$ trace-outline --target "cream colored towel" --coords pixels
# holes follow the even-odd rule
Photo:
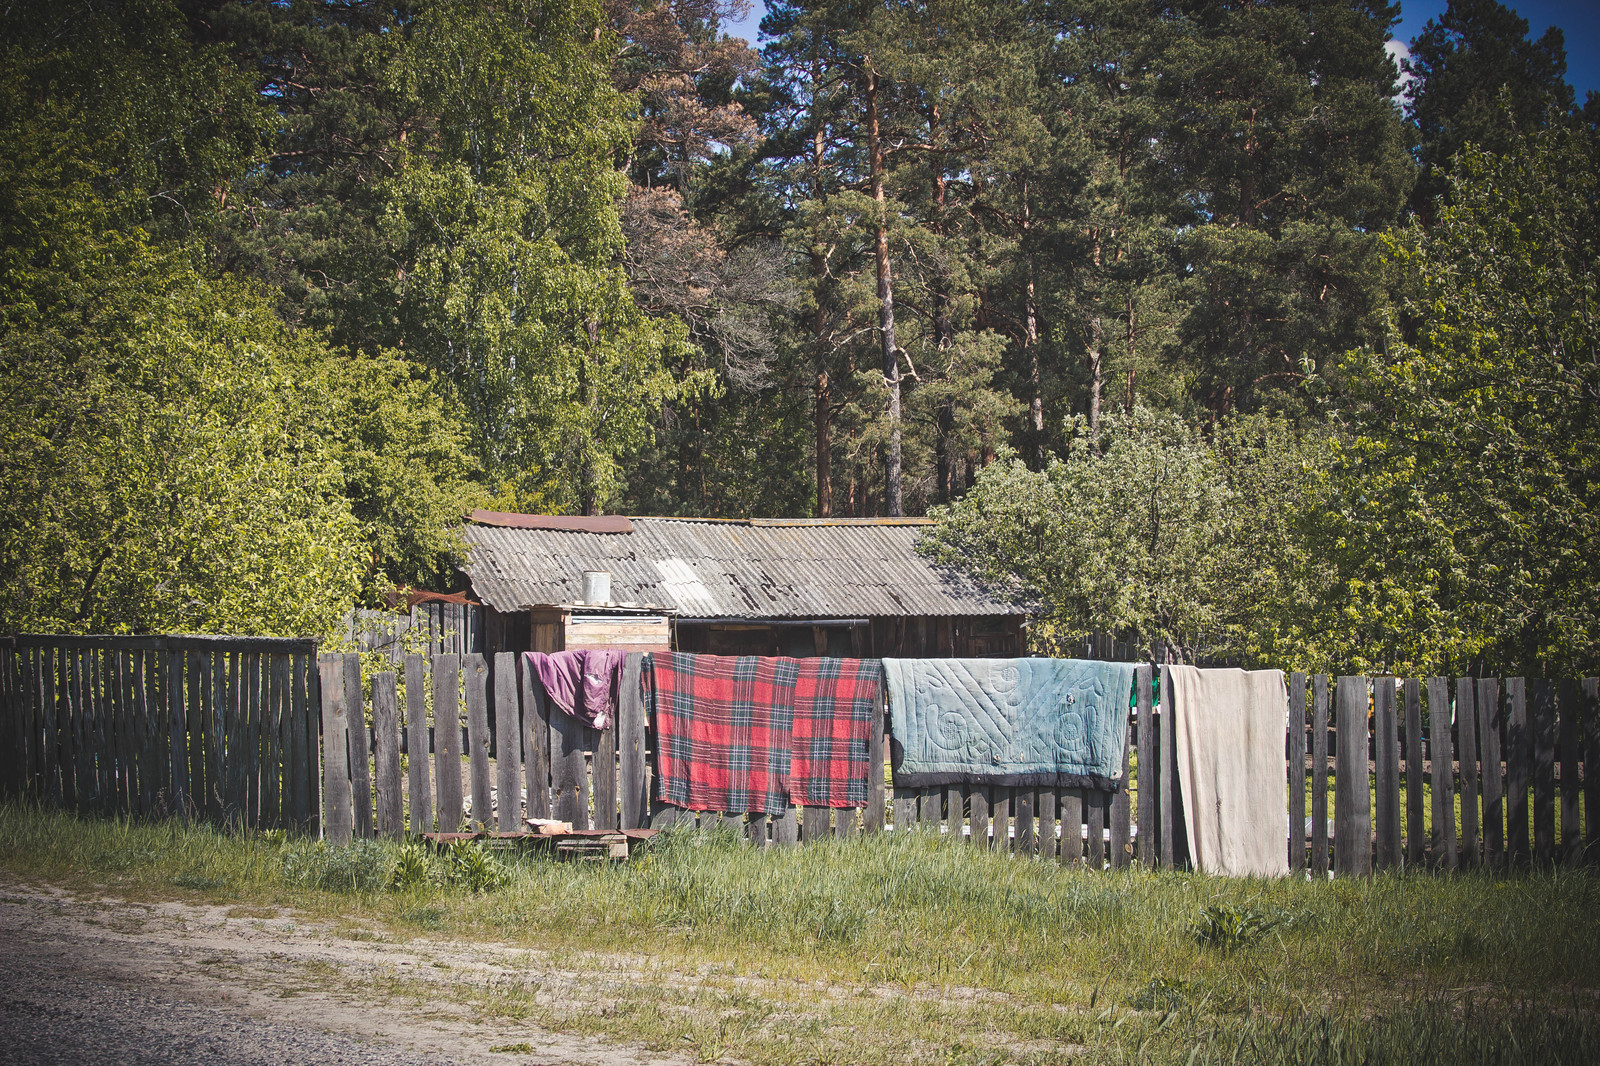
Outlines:
[[[1284,755],[1287,694],[1282,670],[1203,669],[1182,665],[1170,667],[1171,705],[1175,713],[1176,758],[1190,854],[1196,870],[1234,876],[1283,876],[1288,873],[1286,780]]]

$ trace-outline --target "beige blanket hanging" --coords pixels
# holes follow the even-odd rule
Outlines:
[[[1175,751],[1190,855],[1196,869],[1209,873],[1238,876],[1283,876],[1288,873],[1287,840],[1288,825],[1284,754],[1287,693],[1282,670],[1251,671],[1172,666],[1170,704],[1175,714]]]

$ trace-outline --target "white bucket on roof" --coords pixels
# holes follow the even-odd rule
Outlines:
[[[583,602],[587,604],[600,605],[609,603],[611,599],[611,572],[602,570],[584,570],[583,575]]]

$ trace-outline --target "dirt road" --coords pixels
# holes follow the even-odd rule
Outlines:
[[[553,998],[579,992],[582,973],[534,962],[526,951],[478,945],[466,954],[451,944],[425,940],[395,943],[360,938],[283,914],[174,903],[144,904],[75,897],[48,887],[0,881],[0,1064],[123,1063],[145,1066],[200,1062],[231,1066],[279,1064],[537,1064],[583,1066],[675,1066],[685,1060],[538,1028],[524,1021],[478,1017],[450,994],[463,983],[545,988]],[[386,981],[405,994],[360,994]]]

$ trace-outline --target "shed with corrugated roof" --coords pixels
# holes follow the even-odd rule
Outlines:
[[[1024,604],[993,592],[962,571],[939,565],[916,549],[931,521],[924,519],[692,519],[665,517],[546,516],[477,511],[463,530],[469,549],[464,574],[471,591],[485,606],[487,650],[555,651],[585,646],[730,654],[940,657],[1011,656],[1023,654]]]

